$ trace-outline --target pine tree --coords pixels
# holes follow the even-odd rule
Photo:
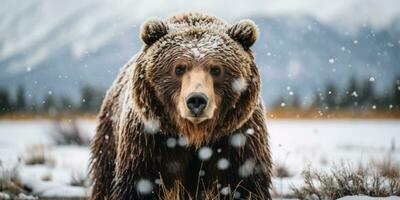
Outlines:
[[[355,108],[358,106],[359,96],[360,90],[359,92],[359,87],[356,80],[353,75],[348,84],[347,88],[341,102],[342,107],[347,108]]]
[[[2,88],[0,88],[0,114],[2,113],[6,113],[11,111],[11,105],[8,92],[6,89]]]
[[[337,99],[337,91],[335,85],[333,83],[329,83],[326,88],[325,93],[325,103],[328,108],[328,109],[332,110],[336,110],[338,108]]]
[[[376,100],[376,98],[375,96],[373,82],[369,81],[370,80],[366,80],[364,81],[363,82],[362,87],[359,100],[359,103],[364,106],[368,107],[371,105],[375,104]]]
[[[393,88],[394,86],[393,91],[393,96],[391,102],[391,103],[395,108],[400,109],[400,76],[396,76],[398,77],[394,80]]]
[[[19,86],[18,87],[16,93],[16,98],[15,109],[18,111],[25,111],[26,107],[25,90],[23,86],[21,85]]]
[[[43,102],[43,104],[42,108],[43,112],[45,112],[49,114],[51,114],[51,113],[56,107],[55,103],[55,99],[54,99],[53,95],[50,94],[46,96]]]

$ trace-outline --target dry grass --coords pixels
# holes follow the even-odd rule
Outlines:
[[[400,119],[400,110],[376,110],[354,111],[349,110],[331,111],[327,112],[327,111],[316,109],[310,109],[288,108],[274,108],[267,111],[267,117],[271,119]]]
[[[55,142],[59,145],[88,145],[89,143],[89,138],[80,130],[78,126],[77,121],[75,118],[73,118],[68,120],[64,120],[58,119],[54,120],[54,132],[56,132],[52,134]]]
[[[384,160],[379,162],[373,161],[376,164],[369,164],[368,168],[361,165],[356,168],[343,164],[338,167],[336,167],[330,172],[320,172],[308,169],[303,172],[304,184],[301,188],[292,187],[295,196],[300,199],[316,199],[320,200],[325,199],[335,199],[350,195],[366,195],[374,197],[382,197],[394,195],[399,196],[400,194],[400,178],[399,163],[395,163],[392,159],[388,158],[389,160]]]
[[[289,170],[289,169],[286,165],[285,163],[278,162],[274,162],[273,172],[273,176],[279,178],[285,178],[292,177],[293,175]]]
[[[44,145],[40,144],[36,144],[38,145],[33,145],[28,147],[24,156],[23,157],[24,163],[27,165],[43,165],[54,166],[55,162],[55,161],[51,155],[50,152],[49,148]]]
[[[4,166],[2,162],[0,160],[0,191],[6,193],[10,196],[12,196],[21,193],[26,192],[19,178],[18,170],[18,166],[17,165],[7,168],[9,167]]]
[[[268,198],[259,196],[254,194],[250,194],[248,198],[240,197],[240,193],[237,191],[240,186],[238,186],[235,188],[218,188],[216,183],[215,187],[202,192],[200,192],[200,187],[206,187],[204,186],[199,186],[195,195],[191,196],[181,183],[175,182],[174,186],[170,189],[167,189],[161,179],[160,188],[161,192],[159,198],[165,200],[199,200],[197,199],[206,200],[218,200],[222,199],[229,200],[234,200],[238,199],[247,200],[264,200]]]
[[[89,185],[88,178],[88,174],[83,172],[76,172],[72,174],[70,185],[73,186],[88,187]]]

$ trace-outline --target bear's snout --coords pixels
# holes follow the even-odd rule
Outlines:
[[[196,92],[192,92],[185,98],[186,100],[186,104],[192,115],[193,113],[194,117],[198,117],[202,115],[203,112],[207,105],[208,101],[208,97],[203,93]]]

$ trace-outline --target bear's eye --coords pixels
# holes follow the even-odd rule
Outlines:
[[[175,74],[178,76],[180,76],[184,74],[186,70],[186,66],[184,65],[177,65],[175,68]]]
[[[221,72],[221,69],[218,67],[212,66],[214,67],[211,67],[210,71],[211,75],[216,76],[216,77],[220,76]]]

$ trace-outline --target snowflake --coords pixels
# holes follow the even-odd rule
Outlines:
[[[225,170],[229,167],[230,163],[226,158],[222,158],[218,160],[217,165],[218,169],[223,170]]]
[[[249,160],[246,160],[244,164],[239,167],[239,176],[242,177],[248,177],[251,173],[252,175],[255,165],[254,161],[251,159],[247,159]]]
[[[246,130],[246,134],[251,135],[255,134],[254,133],[254,129],[250,128]]]
[[[149,180],[145,179],[140,179],[137,184],[136,187],[136,189],[139,193],[144,194],[149,194],[152,190],[153,185],[152,184]]]
[[[175,147],[177,142],[175,138],[173,138],[171,137],[167,139],[166,143],[169,148],[174,148]]]
[[[239,93],[243,92],[245,89],[246,91],[247,85],[246,81],[242,78],[237,78],[239,79],[235,79],[232,83],[232,88],[234,92]]]
[[[178,140],[178,144],[183,147],[188,145],[188,141],[186,137],[180,137]]]
[[[222,188],[220,191],[221,194],[225,196],[229,195],[231,193],[231,189],[228,185],[227,187]]]
[[[156,119],[153,119],[149,120],[145,122],[144,123],[144,132],[150,134],[154,134],[158,132],[159,132],[160,128],[160,121]]]
[[[211,148],[207,147],[203,147],[199,150],[198,155],[201,160],[206,160],[210,159],[211,155],[212,157],[213,152]]]
[[[230,144],[234,147],[238,147],[236,148],[244,146],[246,142],[246,137],[245,135],[241,133],[239,133],[232,135],[230,138]]]
[[[369,80],[370,82],[374,82],[375,80],[375,78],[374,77],[370,77]]]

